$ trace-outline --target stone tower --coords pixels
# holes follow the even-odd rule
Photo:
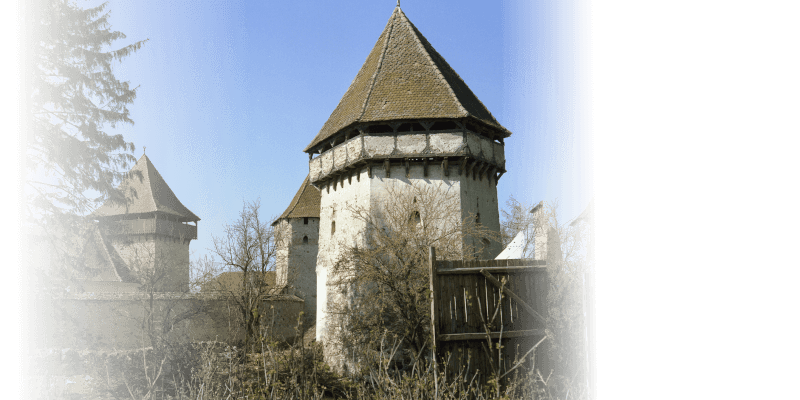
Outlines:
[[[340,253],[339,243],[355,241],[363,228],[348,213],[348,205],[371,208],[388,185],[443,185],[459,194],[461,220],[474,215],[485,227],[499,232],[499,216],[496,183],[505,170],[504,139],[512,134],[500,125],[464,82],[414,26],[398,6],[347,91],[320,131],[304,151],[310,155],[309,180],[321,192],[319,243],[317,262],[317,340],[325,340],[327,302],[333,298],[327,285],[330,269]],[[483,256],[492,258],[501,252],[500,243],[491,243]]]
[[[304,299],[304,320],[307,326],[315,321],[317,302],[316,265],[318,250],[319,222],[320,218],[320,191],[310,184],[307,176],[286,210],[271,224],[275,228],[277,243],[276,272],[276,286],[287,294],[295,294]]]
[[[180,202],[146,155],[143,155],[125,176],[119,188],[124,193],[124,199],[116,201],[108,201],[90,215],[97,220],[100,231],[119,256],[131,279],[141,283],[152,283],[160,291],[187,291],[190,275],[190,264],[189,247],[190,241],[197,238],[197,223],[200,219]]]

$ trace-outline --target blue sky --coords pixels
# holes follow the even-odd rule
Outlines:
[[[147,154],[184,205],[201,217],[198,240],[191,245],[196,257],[206,253],[212,245],[212,235],[221,236],[223,224],[235,220],[244,202],[260,198],[264,215],[278,215],[285,209],[308,171],[308,157],[302,150],[320,129],[352,81],[391,15],[395,1],[306,2],[302,1],[111,1],[112,27],[128,35],[119,45],[146,38],[150,42],[116,68],[117,75],[139,86],[138,97],[130,109],[135,125],[116,129],[136,144],[137,159],[145,145]],[[404,12],[512,135],[506,142],[507,172],[499,182],[498,194],[501,206],[513,194],[517,199],[534,201],[560,199],[562,218],[575,218],[589,201],[588,180],[588,139],[576,133],[575,40],[566,9],[556,9],[544,2],[427,1],[407,0],[401,3]],[[97,2],[78,2],[85,8]]]

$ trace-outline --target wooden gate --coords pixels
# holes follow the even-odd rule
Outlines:
[[[526,370],[534,365],[545,373],[544,363],[546,309],[545,305],[548,287],[547,269],[543,260],[522,260],[436,261],[435,249],[430,247],[430,273],[432,336],[439,365],[445,365],[449,380],[458,377],[468,382],[474,379],[484,385],[493,377],[501,376],[501,384],[513,370]]]

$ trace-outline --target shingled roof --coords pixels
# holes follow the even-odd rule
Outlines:
[[[286,218],[300,218],[307,217],[320,218],[320,212],[321,195],[319,190],[310,184],[309,178],[307,176],[287,208],[280,217],[275,220],[272,225],[277,224],[279,220]]]
[[[201,220],[181,203],[160,174],[146,155],[143,155],[125,177],[119,187],[126,197],[125,203],[108,201],[90,215],[96,217],[109,217],[130,214],[148,214],[157,213],[175,216],[180,222],[197,221]]]
[[[381,35],[358,73],[336,108],[315,138],[306,148],[306,152],[355,122],[371,122],[406,119],[460,118],[471,117],[505,132],[506,137],[512,134],[501,126],[459,76],[408,19],[398,6],[394,11]]]

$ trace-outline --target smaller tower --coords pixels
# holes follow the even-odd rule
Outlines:
[[[320,191],[309,183],[309,177],[306,177],[290,204],[280,217],[271,224],[275,228],[277,247],[276,274],[276,286],[284,292],[297,295],[304,299],[304,317],[305,323],[314,323],[316,314],[317,290],[316,271],[320,214]]]
[[[190,264],[189,247],[190,241],[197,238],[197,223],[200,219],[180,202],[146,155],[143,155],[125,176],[119,188],[124,195],[124,199],[110,199],[89,216],[96,219],[102,235],[113,248],[129,272],[127,279],[144,284],[152,284],[160,291],[188,291],[190,275]]]

